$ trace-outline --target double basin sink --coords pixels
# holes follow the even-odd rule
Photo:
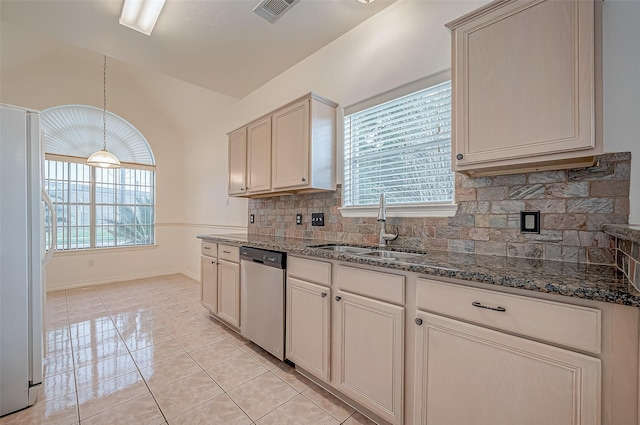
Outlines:
[[[418,257],[424,254],[412,253],[389,250],[373,248],[357,247],[346,245],[323,245],[321,246],[313,246],[309,248],[313,248],[336,252],[369,258],[374,258],[392,261],[400,261]]]

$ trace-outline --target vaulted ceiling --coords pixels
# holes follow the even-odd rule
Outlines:
[[[120,25],[118,21],[124,0],[0,0],[0,18],[7,21],[53,39],[63,41],[140,67],[158,72],[236,98],[243,97],[393,3],[396,0],[380,0],[367,4],[352,0],[301,0],[273,24],[251,12],[260,0],[168,0],[150,37]],[[29,52],[24,52],[24,61],[28,60]]]

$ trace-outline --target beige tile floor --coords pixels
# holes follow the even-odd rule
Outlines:
[[[37,424],[147,424],[152,425],[243,424],[373,424],[369,420],[261,349],[211,318],[199,302],[199,284],[181,274],[49,293],[46,308],[46,357],[43,362],[44,382],[35,406],[1,418],[0,425]]]

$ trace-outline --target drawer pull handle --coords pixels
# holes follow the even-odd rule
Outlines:
[[[421,326],[423,322],[423,320],[419,318],[416,318],[415,321],[416,325]]]
[[[205,246],[204,249],[206,250],[210,250],[211,248],[207,246]]]
[[[328,295],[327,294],[326,292],[322,292],[321,295],[322,298],[324,298]]]
[[[341,297],[340,296],[337,296],[336,295],[335,300],[339,302],[341,299]]]
[[[472,302],[472,306],[476,307],[490,310],[500,312],[506,312],[506,309],[502,307],[499,306],[497,307],[486,306],[482,304],[479,302]]]
[[[231,252],[229,251],[223,250],[223,253],[227,254],[231,254]]]

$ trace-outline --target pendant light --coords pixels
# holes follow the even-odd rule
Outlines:
[[[105,54],[104,58],[103,77],[103,149],[94,153],[87,158],[86,164],[90,166],[104,168],[121,168],[122,166],[120,162],[115,155],[107,151],[106,144],[106,76],[107,58]]]

